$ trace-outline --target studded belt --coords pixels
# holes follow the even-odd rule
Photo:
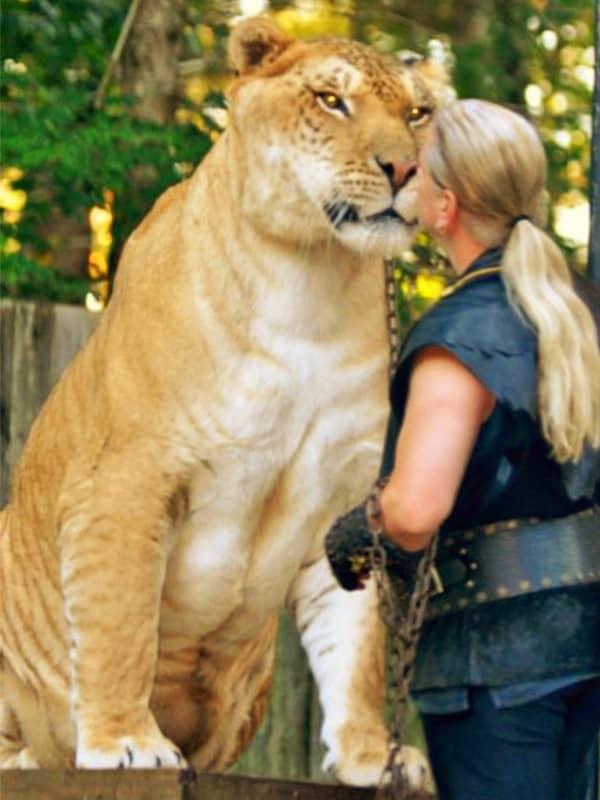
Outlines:
[[[434,618],[486,603],[544,590],[600,582],[600,507],[593,507],[566,517],[547,520],[509,520],[441,536],[436,565],[443,589],[429,599],[427,619]]]

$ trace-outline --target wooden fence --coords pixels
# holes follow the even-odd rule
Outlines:
[[[15,302],[3,300],[0,305],[0,506],[4,505],[7,499],[10,477],[32,422],[49,391],[68,363],[86,340],[97,323],[98,317],[78,307],[45,303]]]

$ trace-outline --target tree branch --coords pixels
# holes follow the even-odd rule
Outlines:
[[[98,88],[94,96],[94,106],[97,110],[103,106],[105,93],[114,71],[119,62],[125,45],[138,12],[142,0],[132,0],[131,4],[128,11],[114,48],[111,54],[108,64]]]

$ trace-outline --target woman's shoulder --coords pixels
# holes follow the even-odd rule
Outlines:
[[[400,352],[399,366],[394,383],[398,387],[407,380],[412,358],[418,351],[431,346],[442,347],[450,352],[481,380],[484,385],[501,401],[505,402],[515,410],[523,410],[533,417],[536,413],[535,393],[536,388],[537,340],[534,330],[523,315],[514,309],[509,301],[502,280],[498,275],[484,279],[475,280],[443,298],[420,318],[407,337]]]
[[[536,333],[522,312],[516,310],[509,301],[505,287],[499,276],[492,276],[485,279],[475,280],[443,298],[424,315],[415,326],[406,341],[407,349],[436,343],[476,350],[489,354],[519,355],[536,351]]]

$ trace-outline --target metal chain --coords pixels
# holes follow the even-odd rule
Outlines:
[[[385,294],[387,309],[387,322],[390,353],[389,371],[391,377],[393,376],[399,356],[400,348],[400,339],[397,306],[397,298],[396,283],[394,275],[394,263],[392,258],[384,258],[385,282]]]
[[[418,565],[413,591],[407,596],[398,594],[391,585],[385,565],[385,553],[378,535],[374,534],[374,542],[371,552],[371,561],[379,599],[380,615],[387,629],[389,638],[389,672],[387,698],[390,711],[388,758],[381,776],[375,800],[407,800],[413,796],[411,787],[399,756],[404,742],[410,681],[413,673],[417,646],[429,596],[434,592],[433,566],[437,547],[438,535],[433,537]]]
[[[417,646],[429,596],[439,589],[439,579],[434,565],[438,540],[437,533],[431,540],[418,565],[413,590],[402,595],[390,582],[386,567],[386,553],[380,540],[383,533],[379,496],[385,482],[380,480],[375,483],[367,500],[366,512],[373,541],[370,551],[370,562],[378,596],[380,616],[387,630],[389,643],[389,672],[387,697],[390,713],[388,757],[376,793],[376,800],[410,800],[413,792],[399,756],[404,742],[410,681],[413,673]],[[385,268],[388,329],[390,348],[390,374],[393,375],[398,359],[400,346],[396,302],[396,287],[391,258],[384,261]]]

